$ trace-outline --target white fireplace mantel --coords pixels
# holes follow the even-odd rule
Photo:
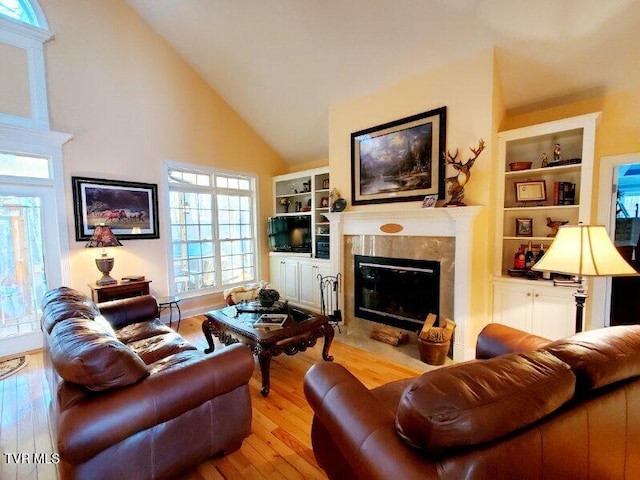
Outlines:
[[[455,237],[454,294],[454,319],[456,323],[456,332],[453,351],[454,361],[460,361],[474,358],[474,346],[465,338],[470,315],[472,224],[474,220],[482,210],[482,206],[469,206],[465,207],[439,208],[421,208],[402,210],[388,210],[380,211],[360,210],[325,214],[330,222],[330,245],[331,271],[341,272],[344,278],[344,235],[416,236]],[[340,304],[344,305],[343,297]]]

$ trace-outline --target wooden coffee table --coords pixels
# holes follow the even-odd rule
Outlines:
[[[202,329],[210,348],[205,349],[205,353],[210,353],[214,351],[213,335],[226,345],[239,342],[249,346],[258,359],[262,378],[262,386],[261,395],[268,396],[270,389],[270,366],[272,357],[282,354],[293,355],[308,348],[315,346],[318,338],[324,337],[322,356],[325,361],[332,361],[333,357],[328,354],[334,335],[333,327],[329,324],[330,318],[325,316],[310,314],[297,310],[289,310],[287,319],[282,327],[253,327],[254,322],[259,318],[260,313],[246,312],[241,312],[235,317],[225,315],[225,309],[207,312],[205,320],[202,324]]]

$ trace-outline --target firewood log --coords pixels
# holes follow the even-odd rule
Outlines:
[[[408,342],[409,338],[408,333],[404,331],[391,327],[384,325],[374,325],[372,330],[370,334],[370,338],[395,346],[401,345]]]

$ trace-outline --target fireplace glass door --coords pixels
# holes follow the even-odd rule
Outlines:
[[[361,318],[413,331],[419,330],[429,312],[439,316],[440,288],[440,261],[404,259],[355,255],[355,315]]]

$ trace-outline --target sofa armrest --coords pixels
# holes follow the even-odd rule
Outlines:
[[[166,362],[171,363],[137,384],[119,389],[90,396],[61,413],[58,434],[58,451],[70,461],[80,463],[113,445],[135,434],[179,416],[216,397],[248,384],[254,370],[254,360],[250,349],[244,345],[234,344],[207,356],[198,351],[185,351],[168,358]]]
[[[350,470],[359,474],[360,478],[375,479],[401,478],[406,479],[421,479],[438,478],[435,464],[421,456],[398,436],[395,429],[395,416],[366,387],[341,365],[330,362],[313,365],[305,376],[304,383],[305,395],[316,416],[316,421],[320,422],[345,459],[349,461]]]
[[[114,329],[118,329],[133,323],[151,320],[158,317],[158,306],[154,297],[150,295],[146,295],[98,303],[97,305],[104,318],[111,324]]]
[[[504,325],[496,323],[486,325],[478,336],[476,347],[476,359],[488,359],[508,353],[523,353],[535,351],[551,343],[551,340],[538,336]]]

